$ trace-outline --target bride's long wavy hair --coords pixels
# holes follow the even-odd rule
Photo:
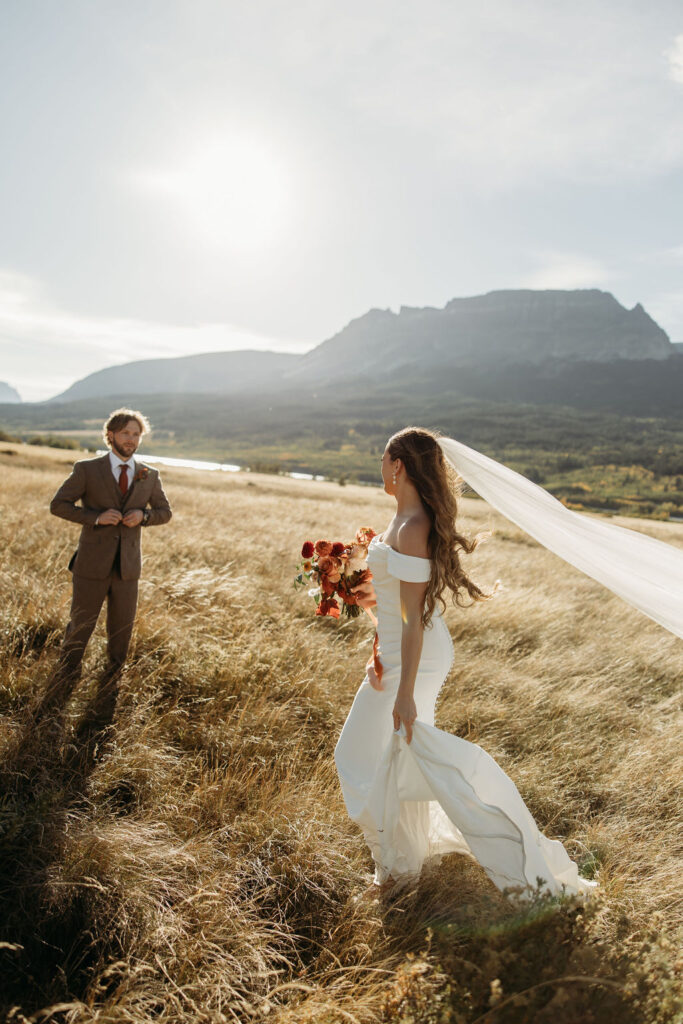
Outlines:
[[[462,481],[445,457],[437,440],[438,434],[423,428],[407,427],[392,436],[387,445],[392,460],[401,459],[409,479],[417,490],[431,523],[427,546],[433,566],[425,595],[422,619],[423,626],[428,626],[438,601],[443,612],[446,607],[445,592],[450,589],[454,603],[462,607],[493,597],[493,592],[485,592],[467,575],[460,562],[460,552],[470,554],[490,533],[481,533],[470,539],[456,529],[457,501],[462,491]],[[465,592],[471,600],[467,603],[462,599]]]

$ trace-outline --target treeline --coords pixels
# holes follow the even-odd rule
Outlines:
[[[683,416],[664,418],[627,416],[614,412],[464,398],[457,393],[423,394],[418,383],[411,390],[398,390],[386,384],[371,394],[360,389],[346,396],[332,389],[280,395],[244,395],[230,399],[208,395],[155,395],[136,398],[136,403],[152,420],[153,434],[143,447],[150,452],[230,462],[271,472],[303,472],[335,479],[373,483],[379,482],[378,461],[391,434],[409,424],[432,427],[517,469],[575,507],[600,508],[677,517],[683,514],[680,482],[683,477]],[[60,405],[4,406],[0,410],[6,437],[65,447],[101,447],[101,423],[120,400],[119,396]],[[69,431],[78,431],[81,441],[69,436]]]

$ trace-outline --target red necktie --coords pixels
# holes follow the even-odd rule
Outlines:
[[[124,463],[121,467],[119,479],[119,488],[123,496],[125,496],[127,492],[128,488],[128,482],[127,478],[128,468]]]

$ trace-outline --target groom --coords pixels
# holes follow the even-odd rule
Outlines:
[[[112,721],[118,692],[118,681],[127,655],[135,617],[141,564],[141,528],[168,523],[172,514],[157,471],[134,457],[142,436],[150,430],[148,421],[140,412],[123,408],[113,412],[103,427],[103,437],[110,450],[103,456],[75,463],[72,473],[55,494],[50,505],[51,513],[82,526],[78,547],[69,564],[74,578],[71,613],[55,674],[42,698],[39,713],[64,705],[80,677],[82,659],[105,599],[107,603],[108,668],[100,684],[95,711],[95,719],[104,725]]]

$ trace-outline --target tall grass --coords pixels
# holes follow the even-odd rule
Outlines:
[[[369,654],[370,627],[362,620],[339,625],[312,619],[312,603],[290,585],[301,541],[309,537],[348,538],[360,524],[383,528],[393,503],[378,490],[246,475],[224,476],[165,470],[164,479],[176,514],[168,526],[147,530],[138,623],[114,723],[105,733],[92,729],[88,715],[105,655],[102,626],[91,640],[82,681],[69,704],[51,719],[36,724],[31,714],[54,666],[71,595],[67,563],[78,529],[47,514],[49,499],[72,463],[69,454],[7,445],[0,498],[1,624],[0,715],[0,960],[3,1013],[12,1021],[127,1022],[164,1021],[382,1022],[671,1021],[681,1020],[681,821],[683,644],[547,552],[478,501],[462,501],[464,528],[495,527],[495,536],[472,556],[470,567],[485,584],[500,576],[506,588],[493,603],[447,613],[457,659],[440,698],[436,723],[487,748],[513,778],[543,832],[564,842],[586,874],[598,874],[603,888],[584,907],[574,899],[538,898],[529,906],[501,896],[476,864],[454,855],[427,869],[416,888],[384,902],[368,892],[371,862],[343,806],[332,761],[333,748]],[[634,521],[633,525],[674,544],[683,545],[682,526]]]

